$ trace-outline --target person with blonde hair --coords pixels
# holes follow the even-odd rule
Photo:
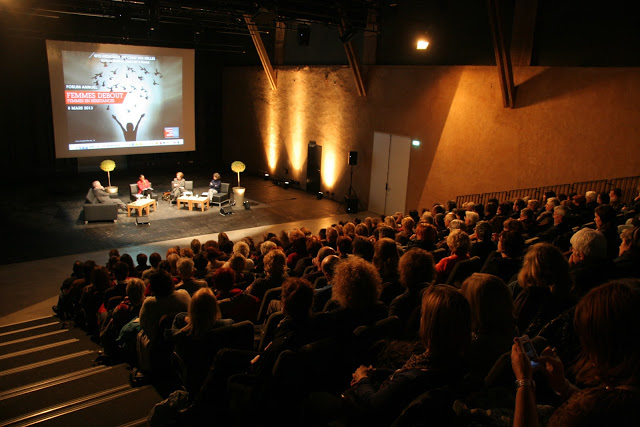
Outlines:
[[[175,342],[175,352],[180,358],[184,365],[188,367],[186,378],[182,378],[186,385],[187,390],[197,392],[202,384],[217,352],[225,345],[212,333],[215,329],[232,325],[234,320],[228,319],[222,319],[217,299],[210,288],[206,287],[195,292],[189,304],[188,312],[176,315],[173,325],[175,334],[173,338]]]
[[[177,172],[176,177],[172,180],[171,200],[177,200],[182,194],[186,188],[186,182],[184,178],[184,174],[181,172]]]
[[[567,260],[558,248],[548,243],[538,243],[529,248],[524,257],[523,264],[518,275],[517,286],[514,290],[514,314],[518,328],[521,334],[526,334],[533,338],[550,321],[575,304],[570,292],[572,281]]]
[[[254,263],[250,256],[250,247],[246,242],[242,241],[237,241],[233,246],[233,254],[241,254],[245,259],[245,265],[243,269],[249,271],[253,271],[254,267]]]
[[[270,251],[265,255],[263,260],[264,264],[265,277],[256,279],[255,281],[246,288],[245,293],[252,295],[261,300],[266,292],[270,289],[282,286],[282,283],[288,278],[287,271],[287,258],[283,251],[276,249]]]
[[[446,282],[451,272],[457,263],[463,260],[469,259],[470,241],[468,234],[461,230],[452,230],[447,237],[446,242],[451,254],[450,256],[441,259],[436,266],[437,278],[436,283],[442,284]]]

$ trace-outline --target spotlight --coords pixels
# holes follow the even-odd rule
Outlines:
[[[288,189],[290,186],[290,182],[288,181],[284,181],[282,184],[282,186],[286,189]]]
[[[421,39],[417,41],[417,45],[416,49],[419,50],[425,50],[427,49],[429,45],[429,41],[428,41],[424,39]]]
[[[324,195],[324,193],[320,191],[319,191],[316,196],[317,200],[322,200]]]
[[[268,173],[264,173],[264,176],[263,177],[265,181],[268,181],[270,178],[270,174]]]

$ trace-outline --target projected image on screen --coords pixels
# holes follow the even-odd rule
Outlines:
[[[182,110],[182,69],[181,58],[171,57],[160,58],[142,55],[62,51],[69,144],[69,150],[77,150],[158,145],[177,145],[185,143],[180,137]]]
[[[123,154],[193,150],[193,52],[188,50],[131,46],[47,41],[51,76],[51,85],[57,157],[79,157],[112,153]]]

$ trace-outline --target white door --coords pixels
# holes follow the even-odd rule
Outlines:
[[[398,211],[405,212],[406,194],[411,147],[411,139],[407,137],[375,132],[374,137],[369,202],[368,210],[377,214],[389,215]]]
[[[379,214],[384,214],[385,210],[387,183],[387,176],[389,157],[389,152],[391,140],[391,135],[375,132],[374,134],[372,164],[371,170],[370,189],[368,211]]]

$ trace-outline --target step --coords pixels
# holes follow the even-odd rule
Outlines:
[[[67,329],[58,329],[58,330],[41,333],[28,336],[9,341],[1,342],[0,345],[0,361],[6,355],[31,349],[72,339],[79,340],[79,339],[72,336]]]
[[[2,343],[19,339],[63,329],[64,328],[63,324],[58,321],[54,319],[55,320],[42,324],[18,329],[1,333],[0,334],[0,343]]]
[[[0,325],[0,334],[15,331],[21,329],[37,326],[48,323],[55,322],[59,322],[58,318],[52,315],[39,318],[31,319],[26,321],[8,324],[4,325]]]
[[[29,349],[34,350],[23,354],[20,353],[6,354],[0,357],[0,378],[5,371],[22,370],[26,367],[39,363],[45,363],[49,360],[63,357],[72,353],[77,353],[83,351],[96,351],[95,347],[90,343],[81,341],[75,338],[55,343],[54,347],[45,347],[38,349]]]
[[[139,420],[147,415],[155,403],[159,402],[161,398],[151,386],[147,386],[139,388],[131,388],[128,384],[105,389],[96,393],[73,399],[1,422],[0,427],[9,426],[27,426],[35,424],[53,426],[67,426],[91,424],[92,427],[121,425]]]
[[[44,381],[50,378],[68,374],[80,370],[92,367],[95,359],[98,355],[97,351],[83,349],[77,352],[65,355],[58,359],[49,359],[39,362],[41,366],[23,365],[15,368],[11,371],[0,371],[0,393],[23,385]]]
[[[124,385],[128,385],[128,372],[122,364],[112,367],[98,366],[72,373],[63,377],[58,377],[45,382],[30,384],[22,390],[13,390],[13,396],[9,395],[7,399],[0,400],[3,409],[0,418],[0,422],[25,414],[39,411],[40,409],[59,405],[64,402],[72,400]]]

